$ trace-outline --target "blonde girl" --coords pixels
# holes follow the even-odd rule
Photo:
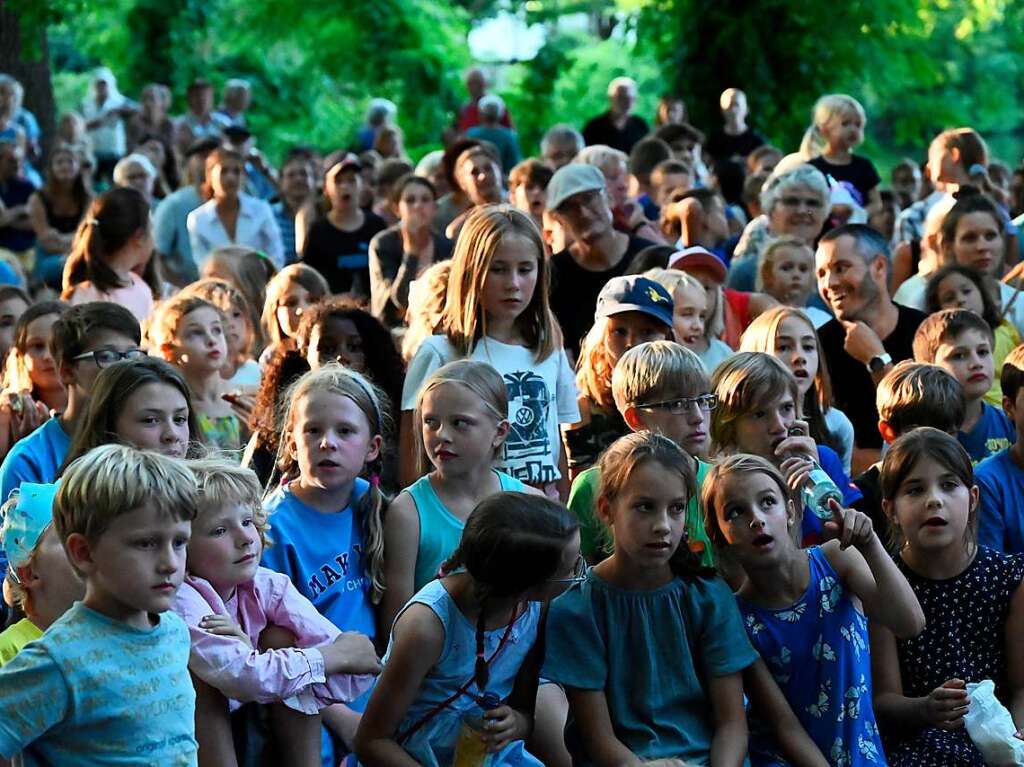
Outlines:
[[[259,251],[237,246],[224,246],[213,251],[210,256],[203,264],[200,273],[200,277],[222,280],[232,285],[244,295],[250,312],[250,324],[254,331],[254,340],[251,355],[258,358],[266,344],[261,316],[265,304],[268,285],[279,271],[269,257]]]
[[[451,267],[450,259],[432,265],[417,279],[410,284],[408,306],[406,317],[408,327],[405,331],[401,343],[401,352],[403,360],[407,364],[412,360],[424,339],[433,335],[440,321],[444,310]]]
[[[787,306],[779,306],[769,310],[751,322],[741,339],[740,351],[767,353],[777,358],[789,369],[796,381],[803,419],[808,423],[810,436],[819,444],[828,445],[842,457],[844,470],[849,474],[854,438],[853,424],[842,411],[832,406],[831,381],[826,361],[821,353],[821,344],[814,324],[806,310]]]
[[[823,173],[846,186],[852,193],[857,204],[872,211],[880,209],[882,204],[878,188],[881,179],[872,161],[864,156],[853,154],[853,150],[863,142],[866,117],[862,105],[853,97],[843,94],[831,94],[821,97],[816,103],[813,110],[812,124],[805,134],[799,151],[809,162]]]
[[[638,764],[655,758],[697,764],[743,765],[748,748],[741,672],[758,659],[743,631],[740,616],[727,585],[702,566],[686,544],[686,508],[697,487],[691,460],[671,439],[649,432],[637,432],[617,440],[601,457],[598,515],[611,530],[615,545],[612,555],[594,567],[552,605],[548,621],[544,676],[564,686],[571,709],[565,740],[575,764]]]
[[[402,484],[409,485],[418,477],[414,462],[412,415],[420,388],[428,377],[445,363],[464,357],[488,362],[501,373],[509,390],[509,422],[513,425],[498,467],[520,480],[552,494],[566,495],[567,485],[564,458],[558,431],[559,424],[579,422],[575,383],[562,344],[561,332],[548,304],[549,282],[547,257],[540,233],[528,215],[508,205],[483,205],[473,211],[467,219],[453,254],[446,306],[439,325],[440,333],[424,340],[408,368],[402,395]]]
[[[303,264],[292,264],[279,271],[267,285],[261,320],[266,346],[260,358],[261,368],[275,351],[295,350],[295,341],[304,311],[331,293],[329,287],[321,274],[314,269]]]
[[[782,236],[769,242],[759,255],[755,285],[755,289],[770,296],[783,305],[802,309],[813,321],[815,327],[819,327],[831,319],[831,315],[816,307],[806,306],[815,288],[815,254],[805,240],[790,236]]]
[[[629,433],[629,428],[615,405],[611,382],[613,370],[620,357],[631,348],[645,342],[672,339],[672,298],[670,293],[658,283],[641,276],[624,276],[610,279],[598,296],[595,323],[584,339],[577,367],[578,402],[581,418],[579,422],[562,430],[571,478],[593,465],[602,451],[619,437]]]
[[[733,350],[711,332],[713,323],[709,316],[708,293],[703,285],[693,276],[679,270],[654,268],[644,274],[667,289],[673,298],[673,331],[676,342],[692,350],[700,359],[708,375],[725,359],[733,354]]]
[[[910,586],[890,558],[866,515],[831,501],[832,519],[825,524],[829,542],[806,549],[798,546],[792,534],[800,523],[785,480],[773,465],[759,456],[737,453],[713,467],[704,484],[702,494],[706,528],[716,549],[739,566],[743,579],[735,597],[748,637],[763,659],[771,678],[755,672],[751,696],[755,703],[752,719],[775,727],[753,727],[750,752],[751,767],[766,767],[779,763],[776,753],[793,734],[777,727],[778,712],[756,705],[757,699],[777,684],[799,721],[785,730],[804,727],[814,743],[806,743],[799,764],[823,765],[822,754],[829,755],[827,764],[857,767],[884,763],[885,758],[872,706],[871,667],[868,645],[868,620],[884,625],[901,637],[912,637],[924,627],[924,615]]]
[[[217,306],[194,295],[180,294],[158,306],[149,334],[151,352],[162,357],[180,370],[190,389],[198,428],[203,442],[230,455],[239,456],[246,431],[245,423],[225,396],[229,388],[222,377],[222,370],[227,360],[228,350],[225,328],[227,321],[223,313]]]
[[[260,384],[260,367],[250,355],[250,350],[253,346],[254,329],[251,325],[251,315],[245,296],[227,281],[213,279],[202,279],[189,285],[180,292],[184,295],[194,295],[218,307],[224,315],[226,322],[224,327],[228,350],[221,374],[229,386],[242,389],[252,394]]]

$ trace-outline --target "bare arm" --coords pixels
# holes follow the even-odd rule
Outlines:
[[[714,730],[711,745],[710,764],[714,767],[741,767],[747,755],[748,733],[747,722],[743,702],[742,674],[738,673],[710,678],[708,686],[711,701]]]
[[[46,214],[45,208],[38,193],[33,193],[28,202],[29,216],[30,221],[40,246],[45,250],[52,253],[65,253],[69,251],[73,240],[73,235],[61,233],[51,226]]]
[[[893,261],[891,281],[891,288],[893,295],[905,280],[913,275],[912,258],[912,250],[910,242],[900,242],[893,251]]]
[[[414,501],[408,492],[401,492],[389,506],[384,522],[384,575],[387,586],[378,609],[378,635],[381,644],[386,644],[390,636],[393,624],[398,614],[414,592],[414,576],[417,559],[420,528],[419,516]]]
[[[829,763],[800,723],[772,676],[763,660],[759,660],[743,671],[744,689],[761,718],[767,722],[771,729],[783,755],[795,767],[829,767]]]
[[[1008,683],[1011,692],[1010,711],[1017,729],[1018,737],[1024,736],[1024,641],[1020,638],[1024,637],[1024,585],[1019,585],[1012,598],[1004,633],[1007,649]]]
[[[597,767],[630,767],[643,763],[617,737],[614,732],[604,690],[583,690],[575,688],[566,688],[571,714],[574,718],[581,734],[581,738],[588,755]]]

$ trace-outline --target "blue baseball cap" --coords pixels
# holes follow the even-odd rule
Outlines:
[[[606,284],[598,296],[595,320],[621,313],[634,311],[643,313],[655,318],[670,328],[672,327],[673,303],[672,297],[662,285],[650,279],[636,275],[613,277]]]
[[[8,508],[0,528],[0,542],[6,555],[11,570],[26,565],[29,561],[40,539],[53,522],[52,508],[58,485],[50,484],[22,483],[16,496],[12,494],[11,499],[17,498],[16,505]]]

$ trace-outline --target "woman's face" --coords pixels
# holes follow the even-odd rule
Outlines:
[[[151,199],[155,180],[141,165],[133,164],[129,168],[125,178],[125,186],[136,190],[147,200]]]
[[[74,180],[79,171],[79,163],[77,158],[74,153],[67,151],[62,151],[54,154],[51,163],[51,170],[54,180],[69,183]]]
[[[777,236],[789,235],[797,238],[812,246],[815,238],[820,234],[828,212],[826,200],[816,191],[806,184],[799,183],[786,186],[776,198],[774,205],[769,214],[769,227],[772,233]]]
[[[242,163],[234,157],[226,157],[212,167],[210,175],[210,182],[215,198],[220,199],[237,197],[241,188],[244,171]]]
[[[460,186],[470,200],[475,205],[479,205],[497,202],[501,200],[501,191],[499,182],[500,172],[494,160],[484,152],[477,151],[463,155],[458,162],[456,174]]]
[[[961,217],[957,224],[953,246],[953,251],[956,262],[961,265],[973,268],[987,276],[995,276],[1000,269],[1005,251],[1001,225],[991,214],[984,212],[968,213]]]
[[[25,345],[24,358],[26,367],[33,385],[41,389],[50,389],[60,387],[60,382],[57,368],[48,346],[53,326],[60,316],[56,314],[48,314],[36,318],[28,324]]]
[[[436,211],[436,203],[433,193],[426,186],[416,183],[407,183],[402,191],[398,204],[399,216],[401,222],[416,229],[430,224]]]

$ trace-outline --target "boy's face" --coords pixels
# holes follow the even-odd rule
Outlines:
[[[958,380],[963,388],[966,400],[970,402],[979,400],[987,393],[993,383],[994,365],[991,350],[991,339],[984,333],[979,330],[969,329],[952,338],[944,339],[936,351],[935,363],[946,370]]]
[[[1007,396],[1003,396],[1002,403],[1004,411],[1013,423],[1018,434],[1024,434],[1024,387],[1020,387],[1014,400]]]
[[[669,193],[678,188],[682,188],[688,191],[693,185],[693,181],[691,175],[684,173],[669,173],[662,175],[656,191],[658,205],[665,206]]]
[[[617,362],[626,351],[640,344],[657,340],[671,340],[671,332],[669,328],[657,319],[643,312],[637,311],[626,311],[608,317],[605,339],[605,347],[613,361]]]
[[[674,160],[675,159],[685,163],[690,166],[694,165],[696,159],[700,157],[700,145],[690,139],[682,138],[674,142],[670,146]]]
[[[660,434],[670,439],[691,456],[705,458],[710,447],[709,426],[710,421],[709,392],[702,392],[696,395],[680,393],[657,403],[640,403],[658,405],[658,407],[635,407],[636,419],[641,428]]]
[[[108,528],[93,542],[88,542],[82,534],[74,533],[68,537],[65,547],[73,564],[85,575],[86,587],[85,605],[107,616],[139,628],[149,629],[153,624],[149,615],[169,610],[173,598],[184,577],[187,545],[190,537],[191,521],[176,519],[152,504],[146,504],[114,519]]]
[[[238,503],[229,503],[221,506],[204,509],[193,525],[192,536],[188,545],[188,568],[190,572],[206,580],[225,598],[235,587],[252,580],[255,576],[262,551],[262,545],[251,509]]]
[[[82,397],[90,396],[94,382],[101,369],[92,355],[81,359],[64,361],[61,371],[62,380],[67,387],[75,386]],[[141,353],[139,346],[134,340],[120,332],[111,329],[101,328],[90,332],[83,343],[81,355],[97,352],[108,351],[121,353],[135,351]]]
[[[774,453],[780,443],[788,437],[788,430],[797,417],[797,409],[793,398],[787,390],[782,396],[759,403],[735,420],[735,447],[741,452],[745,452],[760,456],[776,464],[782,459]]]

